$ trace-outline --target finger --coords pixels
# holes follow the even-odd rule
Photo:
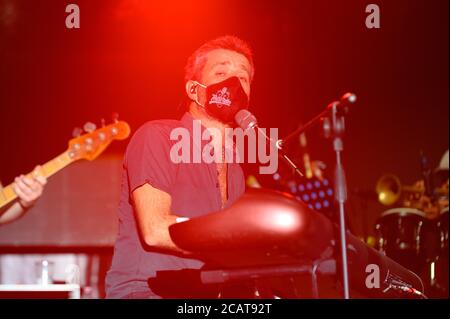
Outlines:
[[[18,189],[20,189],[20,191],[28,196],[32,196],[33,191],[31,189],[28,185],[25,184],[21,178],[16,178],[15,181],[15,183]]]
[[[41,172],[42,172],[42,167],[39,165],[37,165],[34,169],[33,171],[33,175],[34,179],[40,183],[43,187],[47,182],[47,178],[43,176]]]
[[[17,184],[13,184],[13,189],[18,196],[20,200],[22,200],[23,203],[25,207],[26,206],[33,201],[32,200],[32,199],[17,186]]]
[[[26,176],[22,175],[19,176],[21,177],[19,177],[22,182],[30,188],[33,188],[34,184],[34,183],[33,179],[30,178]]]
[[[35,179],[41,186],[45,186],[47,182],[47,178],[43,177],[45,176],[39,175],[35,177]]]
[[[32,193],[32,195],[34,198],[38,198],[42,193],[43,191],[43,187],[40,183],[36,181],[31,189]]]
[[[42,176],[43,175],[42,172],[42,167],[38,165],[39,166],[36,166],[33,170],[32,175],[34,178],[38,176]]]
[[[21,179],[24,184],[29,187],[30,192],[32,192],[33,196],[36,197],[40,196],[43,190],[43,187],[39,181],[35,178],[31,179],[25,176],[21,178]]]
[[[43,185],[39,184],[41,183],[35,179],[32,179],[31,184],[32,185],[29,185],[32,198],[34,199],[32,200],[36,199],[42,194],[43,190]]]

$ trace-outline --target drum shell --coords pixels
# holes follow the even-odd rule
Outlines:
[[[404,266],[417,273],[419,272],[425,263],[426,257],[424,238],[424,228],[427,222],[424,213],[418,210],[406,208],[396,208],[384,212],[377,221],[375,228],[377,239],[377,249]]]
[[[426,250],[427,262],[420,276],[424,283],[426,295],[432,298],[448,298],[448,268],[449,270],[448,255],[448,207],[443,210],[438,218],[427,222],[424,241],[426,246]]]

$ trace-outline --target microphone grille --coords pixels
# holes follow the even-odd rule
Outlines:
[[[350,103],[355,103],[357,98],[356,99],[356,95],[353,93],[349,92],[347,93],[342,96],[342,100],[344,101],[348,101]]]
[[[241,109],[243,110],[238,111],[235,116],[235,121],[239,127],[240,127],[244,130],[251,129],[257,126],[257,121],[255,116],[246,109]]]

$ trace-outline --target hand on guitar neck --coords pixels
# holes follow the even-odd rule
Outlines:
[[[44,187],[47,182],[47,178],[40,173],[41,166],[36,166],[32,173],[27,176],[21,175],[16,177],[13,184],[11,186],[19,198],[8,205],[0,209],[0,224],[8,223],[17,219],[30,207],[32,206],[43,193]]]
[[[0,224],[12,221],[20,217],[26,209],[33,205],[37,199],[41,196],[48,177],[51,176],[75,161],[82,160],[87,160],[91,161],[97,158],[109,145],[112,141],[126,139],[130,133],[130,126],[125,122],[115,119],[114,123],[95,130],[95,124],[85,125],[87,133],[83,135],[76,134],[74,138],[70,140],[68,149],[64,152],[41,166],[37,166],[33,171],[25,176],[21,175],[15,179],[14,183],[0,188]]]

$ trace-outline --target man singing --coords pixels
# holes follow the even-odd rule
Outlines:
[[[149,278],[155,277],[157,271],[189,269],[199,269],[203,264],[175,245],[169,234],[169,226],[184,218],[192,218],[220,210],[229,206],[244,193],[245,183],[242,170],[238,163],[226,163],[223,157],[209,163],[202,161],[177,163],[171,156],[171,149],[177,141],[170,139],[171,131],[181,127],[187,129],[192,134],[195,120],[201,120],[201,131],[210,130],[213,142],[224,151],[220,154],[225,154],[224,146],[225,129],[234,125],[234,116],[240,109],[247,108],[254,71],[252,53],[247,43],[234,36],[224,36],[206,43],[196,50],[188,60],[185,71],[185,88],[189,103],[189,109],[180,120],[160,120],[148,122],[136,131],[127,148],[124,158],[122,187],[119,208],[119,228],[112,265],[106,277],[106,290],[107,298],[143,298],[180,297],[168,286],[166,295],[159,294],[148,283]],[[204,151],[204,143],[191,140],[190,146],[193,152]]]

